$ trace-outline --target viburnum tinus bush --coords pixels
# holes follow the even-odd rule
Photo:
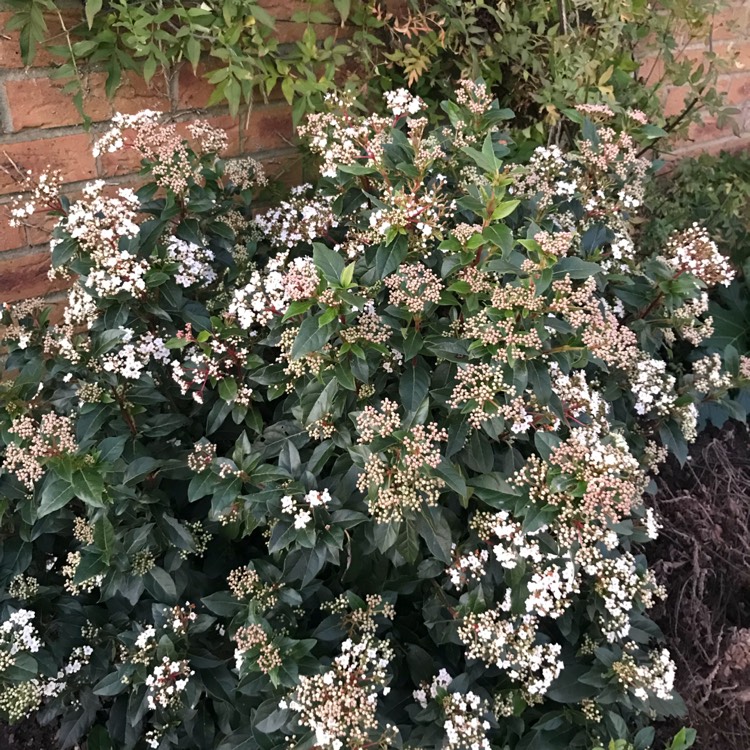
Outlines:
[[[403,90],[387,95],[389,116],[370,116],[342,98],[308,120],[301,133],[321,160],[322,184],[294,190],[289,200],[254,216],[251,203],[265,179],[255,162],[222,160],[223,133],[197,122],[186,141],[152,112],[118,117],[96,150],[138,149],[143,157],[144,186],[136,191],[93,183],[74,202],[59,194],[53,174],[29,185],[13,209],[15,221],[30,221],[44,204],[60,216],[51,242],[53,271],[71,279],[68,302],[56,323],[38,300],[4,308],[7,374],[2,383],[0,709],[11,722],[35,712],[43,723],[60,719],[63,747],[87,739],[87,748],[317,749],[414,748],[543,750],[590,748],[621,739],[642,750],[653,742],[652,720],[681,710],[673,688],[674,666],[645,610],[662,591],[639,550],[660,525],[645,499],[668,448],[684,460],[695,433],[696,402],[722,399],[750,377],[750,362],[728,353],[689,364],[689,351],[707,332],[705,288],[732,278],[732,271],[699,227],[672,236],[658,254],[644,255],[630,238],[650,166],[636,155],[645,123],[641,114],[588,106],[568,114],[581,128],[575,149],[541,148],[520,165],[502,126],[511,115],[491,101],[482,85],[463,80],[438,125],[429,125],[420,101]]]

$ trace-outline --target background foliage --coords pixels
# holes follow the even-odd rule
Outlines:
[[[30,61],[41,43],[60,59],[59,75],[82,107],[81,73],[92,65],[107,70],[107,90],[111,96],[126,70],[135,70],[149,80],[158,73],[169,78],[182,60],[196,68],[201,59],[209,65],[204,75],[215,87],[212,102],[227,102],[232,112],[278,85],[294,108],[295,122],[321,105],[322,95],[347,81],[378,108],[382,92],[407,84],[432,104],[451,94],[450,82],[461,76],[483,77],[503,106],[512,107],[518,118],[513,124],[538,140],[566,123],[559,110],[575,102],[614,102],[645,110],[654,122],[681,133],[705,111],[717,114],[721,126],[737,111],[724,106],[715,84],[723,66],[711,52],[697,68],[684,49],[691,41],[708,39],[714,14],[723,3],[674,0],[660,3],[658,14],[643,0],[577,0],[486,3],[482,0],[406,0],[400,7],[373,0],[353,3],[348,0],[334,0],[335,18],[320,1],[309,0],[293,18],[309,26],[300,41],[280,46],[274,31],[275,19],[255,0],[195,3],[185,0],[124,2],[89,0],[82,5],[81,21],[60,38],[47,37],[44,12],[59,12],[55,0],[8,0],[16,12],[8,28],[20,28],[23,58]],[[687,87],[683,112],[665,121],[658,98],[667,85]],[[346,33],[317,42],[313,24],[348,24]],[[649,59],[648,69],[642,69],[637,59]],[[661,75],[651,75],[661,65]]]

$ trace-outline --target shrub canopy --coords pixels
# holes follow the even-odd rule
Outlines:
[[[57,193],[58,178],[47,174],[16,201],[14,216],[25,222],[45,205],[60,215],[52,243],[53,267],[73,281],[62,319],[54,322],[38,300],[4,308],[3,319],[9,378],[2,382],[0,708],[11,721],[33,711],[45,722],[61,716],[64,747],[87,738],[89,750],[108,748],[479,748],[589,748],[617,737],[646,749],[654,738],[650,720],[682,709],[673,689],[674,666],[645,610],[661,592],[639,549],[659,528],[643,497],[668,448],[684,460],[696,429],[697,402],[721,400],[750,376],[750,363],[732,350],[687,364],[687,355],[707,332],[705,287],[731,280],[732,270],[698,226],[672,236],[658,255],[643,255],[631,237],[649,167],[636,153],[649,128],[641,114],[588,105],[567,114],[580,130],[575,150],[543,147],[521,164],[505,129],[512,113],[498,108],[481,84],[462,81],[437,126],[429,125],[420,100],[402,89],[387,95],[388,116],[362,114],[352,101],[334,97],[327,112],[310,117],[302,131],[321,160],[322,186],[296,188],[288,200],[254,217],[250,210],[265,181],[257,163],[220,159],[224,134],[198,122],[186,139],[152,113],[118,117],[97,150],[139,149],[145,184],[137,191],[94,183],[73,203]]]

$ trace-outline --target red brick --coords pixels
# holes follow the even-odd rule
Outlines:
[[[714,44],[711,51],[719,63],[725,65],[727,73],[745,70],[750,70],[750,40],[731,41]],[[693,61],[697,67],[700,62],[705,62],[708,51],[707,47],[697,45],[685,50],[683,57]]]
[[[285,104],[274,104],[270,105],[255,106],[247,124],[244,147],[246,152],[251,153],[266,150],[285,148],[292,144],[294,135],[292,125],[291,108]]]
[[[46,275],[50,267],[50,252],[40,252],[4,261],[0,255],[0,301],[11,302],[31,297],[40,296],[65,287],[67,282],[59,279],[51,282]]]
[[[52,216],[48,214],[41,214],[32,218],[35,219],[26,226],[27,243],[32,246],[37,245],[48,245],[52,229],[58,221],[58,217]]]
[[[130,71],[123,76],[122,82],[114,94],[112,105],[113,111],[129,114],[133,114],[146,109],[167,112],[171,111],[171,103],[166,88],[166,84],[158,74],[147,84],[144,80]]]
[[[116,152],[112,153],[106,152],[101,154],[99,161],[100,165],[99,176],[105,178],[131,174],[139,171],[141,167],[141,162],[142,158],[139,152],[130,147],[126,147]]]
[[[259,5],[265,9],[272,16],[277,20],[290,20],[295,13],[306,13],[310,5],[308,0],[260,0]],[[322,4],[316,2],[314,10],[318,12],[322,12],[332,17],[336,16],[332,2],[327,2]]]
[[[750,4],[743,2],[732,7],[724,8],[713,17],[711,36],[714,41],[725,41],[727,40],[748,38],[748,29],[750,29]]]
[[[712,154],[717,154],[722,151],[736,152],[747,150],[750,146],[750,135],[746,135],[738,139],[732,136],[724,137],[711,141],[706,141],[699,143],[694,143],[677,148],[671,158],[674,160],[696,155],[703,153]]]
[[[640,66],[637,74],[643,81],[649,85],[653,85],[660,81],[664,74],[664,65],[662,61],[650,55],[645,55],[640,61]]]
[[[27,244],[25,231],[23,227],[11,227],[8,222],[10,218],[10,207],[6,205],[0,207],[0,251],[3,251],[22,247]]]
[[[727,103],[732,105],[739,106],[746,104],[750,101],[750,71],[736,74],[730,77],[730,81],[729,90],[727,98]]]
[[[11,175],[14,169],[13,164],[22,170],[30,170],[36,174],[49,167],[60,170],[65,180],[69,182],[93,178],[96,174],[96,167],[91,151],[91,137],[84,133],[0,145],[0,166],[9,169],[10,175],[0,168],[0,194],[17,192],[17,183]]]
[[[262,159],[261,161],[268,176],[273,180],[278,180],[289,187],[301,184],[304,180],[304,174],[303,169],[304,165],[302,157],[298,152],[291,152],[288,154]]]
[[[177,105],[178,109],[201,109],[206,107],[214,88],[205,78],[205,74],[213,68],[209,65],[202,63],[198,67],[195,74],[191,65],[185,64],[180,68],[178,79],[178,94]]]
[[[4,83],[9,106],[13,130],[17,131],[28,128],[46,128],[81,124],[82,118],[72,101],[72,94],[61,90],[66,82],[42,78],[27,78],[22,80],[8,80]],[[96,73],[88,76],[85,86],[84,112],[95,121],[107,120],[111,115],[111,107],[104,93],[104,74]]]

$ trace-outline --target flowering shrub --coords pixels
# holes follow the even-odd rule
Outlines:
[[[319,189],[301,187],[284,203],[253,218],[250,203],[264,180],[256,163],[221,160],[222,134],[197,124],[186,142],[152,113],[120,117],[98,149],[140,149],[148,182],[136,192],[93,184],[75,202],[55,193],[53,176],[18,199],[15,218],[27,221],[45,204],[60,216],[51,241],[54,273],[69,274],[73,283],[61,321],[54,323],[40,302],[24,302],[2,312],[9,377],[2,381],[2,507],[0,708],[11,721],[35,711],[43,722],[61,717],[61,744],[105,748],[473,748],[591,748],[614,739],[649,748],[652,718],[680,712],[672,662],[645,610],[662,592],[639,550],[660,528],[646,498],[668,449],[684,460],[695,433],[697,402],[723,399],[750,379],[750,362],[731,356],[686,364],[686,353],[711,329],[704,302],[706,285],[729,283],[733,272],[698,228],[674,236],[657,255],[643,255],[631,238],[649,167],[637,154],[643,122],[639,114],[585,106],[568,114],[581,127],[576,149],[539,148],[527,164],[517,164],[503,125],[508,118],[476,83],[463,81],[442,122],[431,128],[420,100],[401,90],[388,96],[389,117],[362,115],[350,100],[332,99],[330,111],[310,117],[303,130],[326,175]]]

